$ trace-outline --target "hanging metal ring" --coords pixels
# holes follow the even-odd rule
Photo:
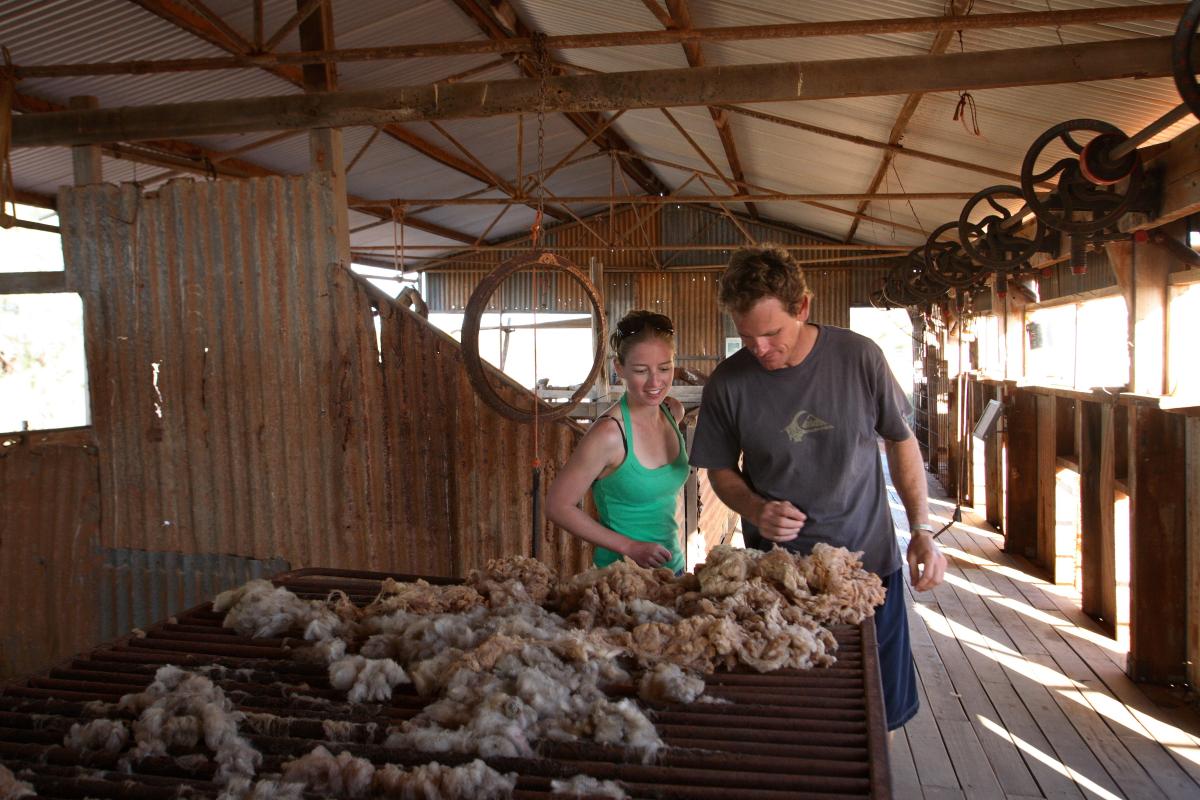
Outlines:
[[[604,365],[606,324],[602,300],[595,286],[582,271],[566,259],[553,253],[535,252],[516,256],[506,261],[482,280],[472,293],[466,307],[461,342],[468,379],[482,401],[503,416],[521,422],[531,422],[535,420],[556,420],[567,416],[587,395]],[[494,293],[507,278],[520,271],[535,266],[565,273],[581,286],[591,303],[598,320],[598,334],[593,365],[586,378],[566,403],[539,408],[536,414],[532,411],[516,407],[503,398],[488,378],[488,371],[479,354],[478,338],[482,317]],[[535,396],[534,403],[544,403]]]

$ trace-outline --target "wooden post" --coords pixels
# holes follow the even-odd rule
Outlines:
[[[999,530],[1004,531],[1004,493],[1005,476],[1002,467],[1001,453],[1003,448],[1001,426],[998,424],[991,435],[987,436],[983,442],[984,452],[985,492],[986,518],[988,522]],[[1005,399],[1003,386],[996,386],[992,392],[993,398],[1003,403]]]
[[[1036,396],[1025,390],[1015,390],[1010,394],[1007,412],[1007,490],[1005,496],[1005,551],[1033,560],[1037,560],[1038,504],[1038,405]]]
[[[603,262],[593,256],[589,260],[589,278],[597,290],[602,300],[604,299],[604,267]],[[607,364],[597,377],[595,389],[595,393],[597,400],[607,399],[609,392],[609,368]],[[597,338],[606,335],[607,331],[601,331],[596,323],[594,316],[591,324],[592,336],[592,347],[594,352],[597,342]],[[608,319],[610,330],[616,325],[616,320]]]
[[[1188,417],[1185,422],[1186,436],[1186,488],[1188,556],[1187,645],[1188,681],[1192,687],[1200,686],[1200,418]]]
[[[1057,464],[1056,439],[1056,398],[1052,396],[1036,395],[1036,483],[1037,507],[1035,557],[1036,562],[1047,571],[1053,583],[1056,576],[1056,486]]]
[[[956,499],[961,496],[962,490],[959,479],[962,451],[958,421],[960,417],[962,400],[959,389],[961,384],[957,379],[947,376],[947,411],[944,419],[946,435],[946,459],[947,471],[944,486],[948,494]]]
[[[103,183],[101,156],[101,149],[99,145],[77,145],[72,147],[72,156],[74,176],[74,185],[79,186]],[[99,108],[99,103],[96,96],[72,96],[67,103],[70,109],[86,109],[93,110]]]
[[[1128,333],[1130,366],[1129,391],[1141,394],[1162,395],[1166,386],[1166,314],[1168,295],[1168,276],[1172,267],[1179,262],[1167,249],[1153,244],[1124,241],[1106,244],[1106,251],[1115,276],[1125,298],[1128,311]]]
[[[939,470],[939,431],[941,420],[939,409],[939,400],[941,387],[938,350],[927,343],[924,365],[926,380],[926,406],[927,428],[926,434],[927,460],[927,468],[930,473],[936,476]]]
[[[1129,439],[1131,540],[1130,549],[1130,643],[1128,671],[1133,680],[1169,684],[1183,683],[1187,674],[1188,615],[1186,485],[1186,467],[1184,417],[1141,404],[1131,410]]]
[[[1005,380],[1018,380],[1024,376],[1025,346],[1024,311],[1027,301],[1017,288],[1011,285],[1005,298],[1003,324],[1004,328],[1005,352]]]
[[[1098,621],[1110,636],[1116,638],[1117,628],[1114,522],[1115,489],[1114,484],[1114,407],[1107,403],[1080,402],[1079,412],[1080,444],[1080,477],[1082,585],[1082,610]]]
[[[685,506],[685,512],[683,530],[683,542],[684,552],[687,552],[688,539],[698,528],[700,510],[700,501],[698,468],[690,467],[684,490]],[[689,452],[691,451],[696,429],[694,422],[685,422],[686,426],[684,430],[685,442]]]
[[[310,128],[309,139],[311,169],[316,172],[328,172],[332,177],[333,200],[336,204],[335,217],[337,229],[335,233],[338,244],[339,260],[348,268],[351,263],[343,137],[341,129],[334,127]],[[299,26],[299,37],[302,50],[329,50],[334,48],[334,38],[331,0],[323,0],[319,9],[307,17]],[[331,92],[337,90],[337,68],[335,63],[304,65],[303,80],[306,92]],[[305,7],[305,0],[296,0],[298,9]]]

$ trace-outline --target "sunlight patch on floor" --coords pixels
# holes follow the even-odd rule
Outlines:
[[[1075,636],[1117,654],[1128,653],[1128,646],[1101,633],[1079,626],[1067,619],[1037,608],[1025,602],[1007,597],[992,590],[948,573],[946,581],[997,604],[1018,612],[1025,616],[1052,626],[1064,633]],[[949,546],[942,545],[942,551],[952,558],[989,570],[1001,567],[988,560]]]
[[[999,663],[1003,666],[1035,681],[1048,688],[1064,688],[1079,689],[1086,688],[1059,672],[1030,660],[1008,647],[992,639],[947,618],[938,612],[915,603],[913,609],[925,622],[931,632],[959,640],[964,646]]]
[[[1127,644],[1119,642],[1105,635],[1077,625],[1065,619],[1036,608],[1026,603],[1001,596],[987,598],[992,602],[1004,606],[1033,619],[1039,620],[1056,628],[1061,633],[1071,635],[1105,649],[1116,654],[1126,654],[1128,650]]]
[[[1059,760],[1013,734],[995,722],[981,715],[977,715],[977,719],[985,728],[999,736],[1009,739],[1025,754],[1073,781],[1081,788],[1104,800],[1123,800],[1119,797],[1072,768],[1064,764]]]

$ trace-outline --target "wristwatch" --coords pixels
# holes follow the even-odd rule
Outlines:
[[[910,523],[910,533],[914,534],[920,531],[931,534],[933,533],[933,527],[928,523]]]

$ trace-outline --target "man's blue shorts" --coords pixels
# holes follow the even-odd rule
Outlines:
[[[886,594],[884,604],[875,607],[875,622],[888,730],[893,730],[902,726],[917,713],[919,706],[916,678],[912,655],[906,610],[904,578],[901,567],[882,579]]]

